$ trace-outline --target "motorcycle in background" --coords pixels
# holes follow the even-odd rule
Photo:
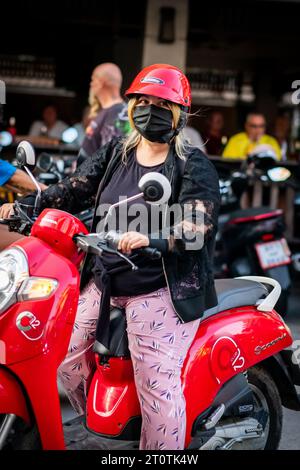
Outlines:
[[[73,173],[74,169],[74,159],[58,158],[54,158],[47,153],[43,152],[39,156],[37,160],[37,167],[39,171],[37,178],[38,181],[47,185],[55,184]],[[82,211],[76,215],[85,225],[89,230],[91,228],[94,212],[94,207],[86,210]]]
[[[280,298],[276,306],[277,311],[283,316],[287,314],[288,308],[288,301],[291,284],[290,267],[292,261],[291,252],[284,234],[285,230],[284,216],[282,209],[273,209],[267,206],[240,209],[240,199],[247,188],[249,179],[256,180],[278,182],[286,181],[291,175],[288,169],[276,165],[276,156],[271,152],[263,151],[251,155],[242,166],[240,171],[233,172],[229,177],[220,179],[220,188],[222,204],[219,219],[219,230],[216,241],[215,274],[217,278],[226,276],[230,277],[254,275],[262,275],[275,279],[280,283],[282,290]]]
[[[46,152],[42,152],[37,159],[37,166],[39,173],[37,177],[38,181],[47,185],[55,184],[57,183],[74,172],[76,168],[76,161],[74,158],[58,157],[54,158]],[[76,215],[85,225],[90,230],[94,213],[94,208],[92,208],[87,210],[83,211]],[[63,132],[62,137],[62,141],[66,144],[72,144],[78,137],[78,133],[76,129],[72,127],[70,127]]]

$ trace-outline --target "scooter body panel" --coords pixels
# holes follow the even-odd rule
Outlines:
[[[30,424],[30,418],[24,394],[22,388],[17,380],[9,370],[3,367],[0,367],[0,414],[13,414],[21,418],[28,424]]]
[[[281,318],[275,311],[269,312],[258,311],[255,307],[251,306],[228,310],[203,320],[188,353],[183,367],[182,378],[184,393],[186,401],[187,424],[186,429],[186,447],[190,442],[192,425],[197,416],[208,408],[211,404],[222,386],[235,375],[244,371],[292,344],[292,338],[289,330]],[[197,395],[194,390],[200,391]]]
[[[43,450],[64,450],[65,446],[60,401],[57,385],[57,356],[55,351],[45,351],[44,354],[34,357],[25,362],[19,362],[9,367],[22,383],[28,397],[37,427],[40,435]]]
[[[237,308],[220,313],[203,320],[185,359],[182,371],[182,381],[186,404],[187,423],[186,428],[186,447],[190,444],[192,426],[197,416],[208,408],[211,404],[222,386],[235,375],[244,371],[290,345],[292,341],[290,333],[280,316],[274,311],[270,312],[260,312],[253,306]],[[131,417],[136,416],[139,409],[139,403],[134,383],[133,371],[122,358],[113,358],[109,360],[110,366],[98,364],[89,392],[87,406],[87,422],[88,428],[95,432],[112,437],[117,437]]]
[[[44,449],[65,449],[59,396],[57,386],[57,370],[66,355],[77,310],[79,293],[79,279],[78,264],[84,255],[75,257],[74,253],[68,252],[72,261],[60,254],[53,239],[51,246],[33,235],[15,243],[10,248],[15,247],[23,251],[27,258],[30,276],[41,277],[55,279],[58,283],[57,288],[48,299],[18,302],[10,307],[0,317],[0,363],[9,368],[22,384],[31,406]],[[2,384],[0,374],[0,389],[4,397],[9,393],[3,389],[7,386],[11,390],[10,382],[5,378]],[[62,213],[62,217],[69,222],[62,226],[66,231],[70,226],[70,215]],[[7,401],[7,408],[3,405],[2,413],[10,413],[13,408]],[[23,405],[21,410],[17,413],[28,420]],[[28,317],[28,323],[25,331],[21,320]],[[20,398],[20,389],[15,387],[15,397]],[[51,224],[49,213],[46,222]],[[23,401],[20,399],[20,407],[25,400],[23,392]],[[55,217],[59,227],[59,217]],[[73,226],[69,236],[73,236]],[[79,228],[84,225],[78,223]]]
[[[78,271],[70,261],[57,253],[46,243],[34,237],[27,237],[10,246],[20,248],[26,255],[29,263],[29,276],[44,277],[50,277],[58,281],[58,286],[49,298],[40,300],[18,302],[10,307],[5,313],[0,316],[0,333],[2,348],[1,347],[0,363],[8,365],[18,362],[23,362],[30,358],[42,354],[50,350],[54,353],[55,361],[53,365],[57,367],[66,354],[77,308],[79,292],[79,276]],[[27,314],[30,321],[27,332],[23,330],[19,320]]]
[[[97,369],[94,375],[88,392],[86,425],[89,429],[99,434],[116,437],[122,432],[129,420],[136,416],[140,416],[140,407],[135,386],[132,362],[130,358],[111,358],[108,365],[103,365],[99,364],[99,358],[96,354]]]

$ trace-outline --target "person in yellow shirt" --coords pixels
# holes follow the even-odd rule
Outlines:
[[[266,134],[265,135],[266,125],[266,121],[264,115],[260,113],[249,113],[246,119],[245,128],[245,132],[238,133],[230,138],[223,152],[223,157],[230,158],[237,158],[246,159],[249,154],[259,145],[263,144],[272,147],[279,161],[281,158],[281,152],[280,147],[276,139]]]

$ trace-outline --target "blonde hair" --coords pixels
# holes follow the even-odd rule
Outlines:
[[[91,90],[89,93],[89,100],[88,100],[90,108],[89,116],[89,120],[94,119],[98,114],[101,108],[101,106],[97,98],[93,92]]]
[[[138,97],[134,97],[128,100],[128,118],[131,129],[129,133],[125,138],[123,142],[122,160],[126,162],[126,158],[129,151],[137,146],[141,142],[142,137],[135,127],[133,119],[133,112],[138,102]],[[190,145],[188,141],[181,130],[172,140],[174,139],[175,145],[175,149],[177,156],[181,159],[185,160]],[[176,128],[179,122],[180,118],[181,110],[178,104],[172,103],[168,103],[173,116],[174,128]]]

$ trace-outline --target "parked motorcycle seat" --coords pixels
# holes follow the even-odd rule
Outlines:
[[[262,206],[260,207],[253,207],[245,209],[240,209],[235,211],[231,213],[227,221],[228,223],[232,224],[236,224],[248,222],[252,222],[256,220],[267,219],[282,216],[282,209],[273,209],[267,206]]]
[[[214,307],[209,309],[204,312],[203,319],[226,310],[239,307],[256,305],[257,300],[265,298],[268,294],[268,290],[264,285],[258,282],[239,279],[221,279],[215,281],[215,285],[218,299],[218,304]]]

